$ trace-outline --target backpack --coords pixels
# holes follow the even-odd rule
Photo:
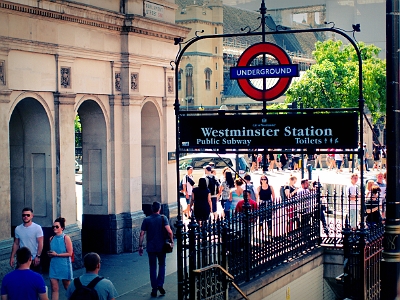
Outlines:
[[[179,184],[179,191],[182,197],[183,193],[183,180],[182,178]]]
[[[208,180],[208,189],[209,189],[212,196],[218,194],[218,192],[217,188],[219,187],[219,183],[215,178],[215,176],[207,176]]]
[[[280,189],[280,196],[283,202],[287,201],[287,196],[286,198],[285,190],[287,186],[283,185],[285,186],[281,186]]]
[[[196,185],[195,184],[195,182],[187,175],[186,174],[184,178],[186,178],[186,183],[191,185],[192,186]],[[183,192],[183,178],[182,178],[179,185],[180,196],[185,196]]]
[[[251,197],[252,200],[256,201],[256,197],[255,195],[254,188],[253,184],[249,183],[251,184],[247,184],[247,190],[250,191]]]
[[[98,282],[102,280],[104,277],[97,276],[97,277],[92,280],[87,286],[83,286],[79,278],[80,277],[75,278],[74,280],[75,290],[72,294],[70,298],[70,300],[99,300],[99,297],[97,292],[94,288]]]

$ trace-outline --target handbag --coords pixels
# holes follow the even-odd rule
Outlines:
[[[167,238],[164,243],[163,246],[162,251],[165,253],[172,253],[173,251],[173,247],[172,243],[171,243],[169,238]],[[161,215],[162,219],[162,229],[165,237],[166,233],[164,225],[164,220],[163,215]]]

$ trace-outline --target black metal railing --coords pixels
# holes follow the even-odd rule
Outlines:
[[[185,295],[193,299],[204,299],[212,295],[225,295],[227,288],[227,282],[217,270],[209,270],[204,278],[192,276],[191,272],[196,269],[204,268],[213,264],[219,264],[234,276],[236,285],[259,276],[283,262],[303,255],[305,251],[309,250],[319,245],[320,237],[320,214],[318,193],[312,192],[306,195],[297,196],[285,201],[279,199],[272,205],[262,205],[256,210],[251,210],[244,205],[243,212],[232,212],[230,216],[210,220],[199,224],[193,215],[189,224],[184,226],[181,232],[182,238],[182,256],[184,269]],[[195,286],[197,289],[189,289],[190,285]],[[189,295],[196,291],[196,295]]]
[[[197,223],[194,214],[189,223],[185,225],[179,233],[182,239],[183,281],[183,292],[185,299],[206,299],[210,297],[224,300],[230,283],[219,269],[211,268],[196,277],[192,272],[213,265],[219,265],[233,276],[235,284],[239,285],[259,276],[280,265],[302,256],[316,247],[323,246],[344,249],[345,267],[343,280],[345,292],[350,292],[349,296],[354,297],[355,286],[359,286],[359,292],[364,291],[367,295],[380,295],[380,259],[382,252],[383,227],[382,223],[370,225],[361,230],[359,214],[355,215],[357,227],[352,230],[350,209],[356,206],[360,207],[358,200],[350,202],[349,198],[342,189],[339,193],[333,193],[314,191],[288,199],[278,198],[272,205],[260,205],[255,211],[245,207],[242,212],[233,212],[228,216]],[[356,299],[380,299],[373,296]]]

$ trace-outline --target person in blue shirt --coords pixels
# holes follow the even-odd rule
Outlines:
[[[1,290],[1,300],[12,300],[16,299],[33,300],[48,300],[45,283],[43,277],[39,274],[29,269],[32,262],[32,252],[26,247],[21,247],[16,252],[18,267],[17,269],[9,273],[3,278]]]
[[[159,291],[161,295],[167,294],[163,287],[165,278],[166,260],[166,254],[163,250],[163,246],[166,241],[164,234],[164,230],[167,233],[171,247],[173,247],[173,233],[170,227],[169,222],[166,216],[160,215],[161,207],[161,203],[157,202],[153,202],[152,207],[152,214],[143,220],[139,240],[139,255],[143,256],[143,247],[144,237],[146,234],[147,247],[146,249],[148,254],[150,274],[150,278],[152,290],[151,295],[153,297],[157,297],[157,291]],[[157,260],[158,262],[158,275],[157,272]]]

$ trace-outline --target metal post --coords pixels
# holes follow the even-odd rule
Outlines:
[[[387,109],[386,113],[387,143],[387,189],[386,218],[384,240],[384,246],[382,268],[382,278],[381,299],[395,299],[397,292],[397,287],[399,282],[400,258],[400,191],[398,188],[398,183],[400,179],[399,165],[400,159],[400,153],[397,146],[400,145],[400,133],[399,129],[400,121],[398,114],[400,108],[399,99],[399,50],[400,46],[399,39],[399,0],[386,0],[386,41],[387,61],[386,65],[387,71]]]
[[[251,263],[250,265],[251,258],[250,260],[249,256],[251,252],[251,230],[253,230],[253,228],[250,224],[250,214],[252,214],[250,204],[249,204],[247,192],[244,192],[243,196],[244,198],[244,203],[243,207],[244,211],[244,216],[243,223],[244,221],[245,244],[244,249],[245,249],[244,253],[246,254],[245,257],[245,269],[246,273],[245,275],[245,279],[247,282],[250,281],[250,269]],[[245,191],[247,191],[247,184],[245,181]]]
[[[180,153],[179,148],[178,139],[176,139],[176,153],[175,151],[176,159],[176,180],[177,203],[178,211],[177,220],[175,224],[177,229],[176,233],[177,243],[177,249],[176,253],[177,257],[177,264],[178,296],[178,300],[184,300],[184,290],[183,257],[183,246],[182,248],[183,240],[183,229],[184,225],[182,219],[180,211],[180,197],[179,184],[180,180],[179,165],[179,161]],[[179,123],[179,113],[180,105],[178,95],[178,78],[179,66],[177,63],[175,66],[175,101],[174,103],[176,131],[176,137],[180,136],[179,135],[179,126],[176,125]],[[180,41],[180,39],[178,40],[174,42],[176,43]]]

